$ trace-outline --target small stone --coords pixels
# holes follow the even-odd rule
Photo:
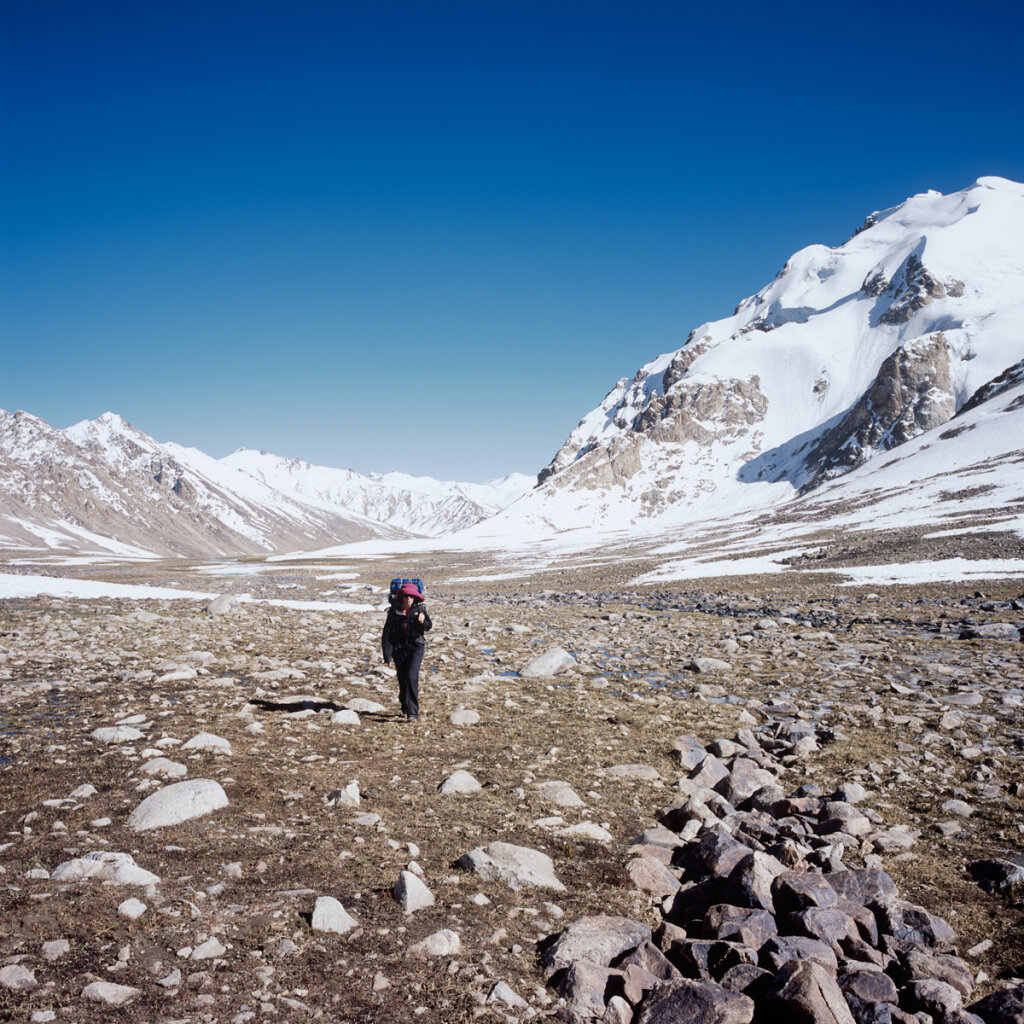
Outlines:
[[[460,769],[454,772],[439,785],[438,792],[443,795],[468,794],[478,792],[483,788],[478,780],[467,771]]]
[[[182,745],[181,750],[193,750],[206,751],[221,755],[232,756],[232,750],[230,742],[222,737],[203,731],[191,738]]]
[[[504,981],[499,981],[492,987],[485,1000],[485,1004],[498,1004],[520,1009],[527,1009],[530,1005],[520,996]]]
[[[142,916],[148,909],[146,904],[135,898],[130,898],[119,904],[117,910],[119,914],[132,920],[136,920]]]
[[[41,951],[45,960],[50,961],[56,960],[70,951],[70,942],[65,939],[59,939],[42,943]]]
[[[394,885],[393,894],[396,900],[408,915],[418,910],[434,905],[436,899],[424,883],[412,871],[401,871],[398,882]]]
[[[449,715],[449,721],[454,725],[462,727],[475,725],[480,722],[480,716],[477,711],[459,707]]]
[[[156,757],[145,763],[140,770],[141,774],[171,779],[184,778],[187,774],[187,769],[185,765],[163,757]]]
[[[450,956],[459,953],[461,949],[461,942],[458,933],[448,929],[443,929],[428,936],[409,948],[409,954],[427,957],[436,956]]]
[[[357,922],[349,915],[338,900],[329,896],[322,896],[317,899],[312,916],[311,923],[312,930],[340,934],[344,934],[357,926]]]
[[[212,959],[222,957],[226,951],[225,947],[216,937],[212,937],[193,949],[190,959],[195,960]]]
[[[356,807],[360,806],[361,800],[359,784],[356,780],[352,780],[348,785],[343,788],[335,790],[329,793],[325,799],[328,806],[335,806]]]
[[[331,724],[336,725],[347,725],[356,726],[360,725],[360,718],[358,712],[352,709],[346,708],[332,713],[330,717]]]
[[[140,989],[129,986],[119,985],[107,982],[97,981],[85,986],[81,992],[81,997],[109,1006],[118,1007],[125,1005],[143,993]]]
[[[32,971],[17,964],[12,964],[0,968],[0,987],[14,991],[31,991],[37,987],[38,983]]]

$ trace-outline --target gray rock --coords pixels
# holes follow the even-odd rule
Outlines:
[[[330,717],[331,724],[336,725],[343,725],[356,726],[360,725],[360,720],[359,715],[355,710],[349,709],[342,709],[332,713]]]
[[[993,993],[969,1006],[967,1010],[982,1018],[986,1024],[1024,1024],[1024,984],[1018,984]]]
[[[684,769],[693,770],[707,756],[707,752],[701,742],[695,737],[691,735],[681,735],[676,739],[674,748],[678,755],[680,763]]]
[[[569,652],[557,647],[553,647],[526,663],[519,671],[520,676],[524,678],[541,678],[557,676],[565,673],[576,666],[576,661]]]
[[[42,943],[41,950],[44,959],[48,961],[53,961],[70,952],[70,942],[65,939],[60,939]]]
[[[960,632],[960,639],[991,639],[1016,641],[1020,639],[1020,628],[1013,623],[993,622],[976,626],[968,627]]]
[[[189,959],[196,960],[215,959],[224,955],[227,951],[225,946],[215,937],[211,937],[198,946],[194,948]]]
[[[145,799],[129,816],[127,824],[136,832],[173,825],[200,817],[227,806],[229,802],[226,794],[220,784],[211,779],[193,779],[172,784],[164,787]]]
[[[515,891],[526,885],[551,888],[557,891],[565,891],[565,887],[554,874],[554,867],[551,858],[539,851],[502,842],[498,842],[467,852],[457,862],[458,866],[473,872],[485,880],[502,882]]]
[[[224,738],[208,732],[202,731],[183,743],[181,750],[192,750],[205,751],[221,755],[232,756],[232,750],[230,742]]]
[[[418,910],[434,905],[435,900],[433,895],[420,878],[410,871],[402,871],[393,889],[393,894],[396,900],[408,915]]]
[[[557,990],[560,996],[565,999],[568,1008],[574,1019],[600,1019],[605,1013],[605,992],[611,977],[621,977],[620,972],[589,962],[580,960],[570,964],[558,981]]]
[[[142,994],[142,989],[100,981],[96,981],[85,986],[81,992],[81,997],[91,1001],[114,1007],[119,1007],[127,1004]]]
[[[680,887],[680,882],[662,862],[652,857],[638,857],[628,862],[626,866],[627,873],[635,887],[654,896],[662,897],[674,894]]]
[[[120,744],[129,743],[144,738],[145,733],[131,726],[99,727],[90,733],[91,738],[99,742],[110,744]]]
[[[454,725],[462,727],[474,725],[480,723],[480,714],[474,710],[459,707],[449,715],[449,721]]]
[[[617,957],[652,939],[650,926],[623,917],[606,915],[581,917],[563,930],[553,944],[544,951],[541,957],[541,964],[546,977],[550,978],[554,973],[577,962],[584,962],[601,967],[607,967]]]
[[[853,1016],[840,988],[833,975],[816,962],[795,960],[781,965],[765,996],[765,1007],[775,1013],[779,1019],[812,1021],[816,1024],[855,1024]]]
[[[311,918],[311,926],[314,931],[318,931],[337,934],[344,934],[356,927],[358,923],[347,912],[341,903],[335,898],[328,896],[322,896],[317,898]]]
[[[443,929],[428,936],[410,947],[408,952],[413,955],[424,957],[441,956],[453,956],[461,951],[461,942],[459,934],[449,929]]]
[[[130,854],[110,851],[93,851],[84,856],[62,863],[51,874],[51,880],[69,883],[93,879],[102,882],[112,882],[116,884],[146,886],[159,884],[160,877],[138,866]]]
[[[754,1013],[755,1001],[740,993],[730,991],[717,984],[707,981],[681,980],[666,986],[653,994],[642,1006],[637,1020],[639,1024],[750,1024]]]
[[[478,792],[483,788],[477,779],[466,770],[458,769],[438,786],[438,792],[443,795],[468,794]]]
[[[829,884],[836,893],[856,903],[865,904],[878,899],[898,896],[898,890],[892,878],[884,871],[880,869],[865,868],[844,870],[829,873],[827,880]]]
[[[30,991],[38,987],[38,983],[32,971],[18,964],[11,964],[0,968],[0,988],[16,991]]]
[[[699,674],[704,673],[718,673],[730,671],[731,667],[730,663],[721,659],[709,657],[698,657],[690,661],[687,667],[691,670]]]

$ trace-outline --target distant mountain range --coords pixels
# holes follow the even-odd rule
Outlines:
[[[366,476],[242,449],[220,461],[174,444],[161,444],[112,413],[61,431],[26,413],[0,413],[0,550],[41,549],[202,556],[309,550],[360,539],[417,535],[533,539],[572,530],[665,537],[693,525],[786,508],[815,518],[830,508],[888,508],[895,517],[931,504],[938,522],[957,510],[941,503],[982,495],[979,512],[1020,519],[1024,493],[1024,185],[990,176],[955,194],[924,193],[870,217],[837,249],[814,244],[794,254],[771,283],[739,304],[730,317],[695,327],[684,344],[618,382],[600,405],[585,416],[536,480],[518,474],[485,486],[391,474]]]
[[[192,556],[263,554],[274,551],[307,550],[354,540],[436,535],[461,529],[493,515],[536,482],[520,473],[488,485],[453,483],[396,474],[367,476],[242,449],[219,461],[193,448],[158,442],[113,413],[60,430],[25,412],[0,412],[0,549],[47,549],[61,551]]]

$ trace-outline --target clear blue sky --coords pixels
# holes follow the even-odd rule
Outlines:
[[[0,408],[28,410],[60,427],[113,409],[150,434],[222,455],[242,445],[335,466],[476,480],[541,469],[577,422],[617,381],[769,281],[792,252],[810,243],[840,244],[870,212],[930,188],[952,192],[989,173],[1024,180],[1024,85],[1019,70],[1024,7],[1014,2],[801,3],[514,0],[224,3],[217,0],[3,0],[0,4]],[[409,429],[392,428],[396,410]]]

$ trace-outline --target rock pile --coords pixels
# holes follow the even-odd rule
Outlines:
[[[819,739],[811,722],[796,720],[740,730],[733,741],[717,740],[706,748],[692,736],[679,737],[675,748],[687,776],[679,781],[680,794],[658,814],[662,825],[646,830],[631,847],[628,871],[636,886],[661,900],[661,923],[656,930],[628,918],[600,915],[576,920],[550,942],[541,957],[546,976],[564,1000],[568,1020],[655,1024],[702,1020],[745,1024],[758,1018],[854,1024],[993,1024],[1009,1019],[980,1004],[967,1008],[975,981],[967,964],[955,954],[956,935],[946,921],[901,898],[891,877],[881,867],[880,853],[904,850],[914,843],[914,832],[886,826],[877,813],[861,805],[868,795],[859,785],[846,784],[826,796],[812,783],[787,794],[778,782],[786,761]],[[865,867],[847,867],[845,855],[859,856]]]

